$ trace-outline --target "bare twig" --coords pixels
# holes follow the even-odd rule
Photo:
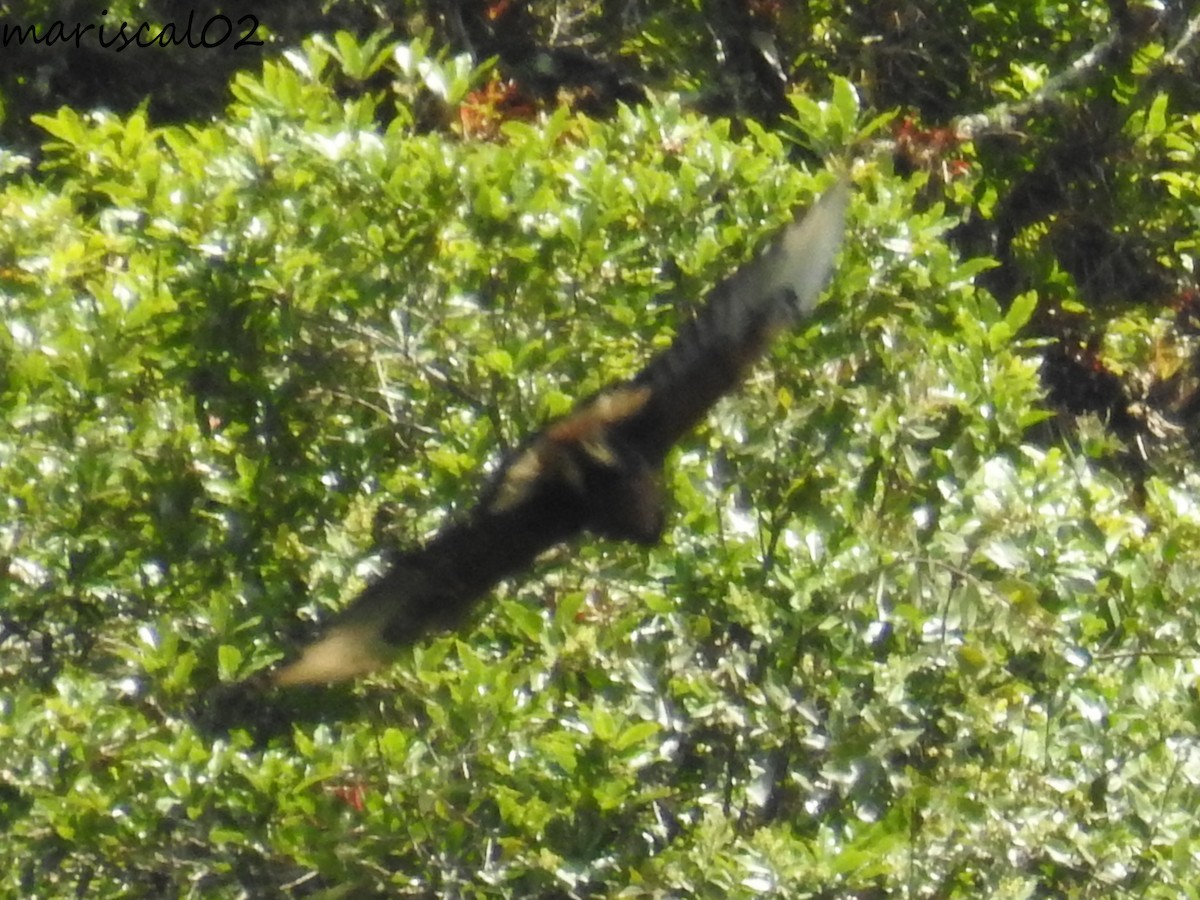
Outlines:
[[[1040,88],[1023,101],[1011,104],[1001,103],[983,112],[961,117],[952,125],[956,135],[963,140],[971,140],[984,135],[1016,132],[1032,117],[1067,105],[1070,93],[1104,76],[1115,62],[1129,57],[1143,45],[1152,41],[1156,30],[1132,18],[1117,18],[1119,27],[1073,62],[1066,70],[1051,78]],[[1142,79],[1145,85],[1153,84],[1159,76],[1169,71],[1183,72],[1193,63],[1200,48],[1200,14],[1187,21],[1174,45],[1166,52]]]
[[[1014,104],[1002,103],[984,112],[961,117],[952,125],[958,137],[963,140],[972,140],[984,135],[1016,132],[1031,117],[1064,104],[1067,93],[1101,76],[1110,64],[1130,51],[1128,41],[1122,33],[1116,32],[1098,43],[1071,64],[1066,70],[1051,78],[1040,88],[1023,101]]]
[[[1164,56],[1160,62],[1160,68],[1186,71],[1188,67],[1196,58],[1200,34],[1200,14],[1189,20],[1178,41]]]

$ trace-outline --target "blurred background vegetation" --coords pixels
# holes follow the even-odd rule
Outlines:
[[[1200,176],[1200,3],[787,2],[776,0],[463,0],[295,5],[265,0],[253,9],[122,3],[0,3],[0,29],[40,29],[0,48],[0,885],[5,895],[37,897],[1192,897],[1200,880],[1197,499]],[[397,549],[416,543],[475,500],[480,473],[523,435],[663,347],[700,296],[830,182],[826,162],[851,167],[856,186],[847,244],[827,302],[672,459],[669,534],[652,551],[591,540],[552,554],[461,632],[432,640],[353,688],[251,696],[232,687],[295,649]],[[54,22],[153,35],[188,16],[212,46],[104,46],[96,30],[71,43],[45,41]],[[253,23],[261,46],[232,46]]]

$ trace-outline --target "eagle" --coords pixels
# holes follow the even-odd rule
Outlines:
[[[486,483],[476,504],[418,548],[401,554],[381,578],[368,585],[301,656],[269,677],[276,686],[337,682],[363,675],[393,659],[397,651],[430,633],[455,628],[498,583],[526,571],[546,550],[585,533],[652,546],[664,531],[666,502],[660,476],[670,448],[701,421],[717,400],[735,388],[778,334],[813,311],[832,271],[845,226],[850,187],[843,177],[803,214],[782,229],[763,252],[717,285],[706,297],[697,314],[683,325],[672,343],[630,379],[604,388],[520,443]]]

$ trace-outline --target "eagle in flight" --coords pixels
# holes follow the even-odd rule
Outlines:
[[[278,686],[341,681],[368,672],[393,658],[396,651],[432,631],[454,627],[500,581],[526,570],[544,551],[585,531],[608,538],[650,545],[658,540],[664,528],[665,500],[659,476],[669,449],[696,425],[720,397],[735,388],[777,334],[812,311],[828,279],[842,236],[850,189],[844,178],[821,197],[806,214],[784,228],[762,254],[714,287],[696,316],[681,327],[673,343],[630,380],[606,387],[520,444],[485,487],[478,502],[461,520],[451,522],[422,547],[402,555],[383,576],[367,587],[298,658],[269,677]]]

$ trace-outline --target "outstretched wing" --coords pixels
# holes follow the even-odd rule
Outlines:
[[[844,230],[844,221],[850,193],[848,183],[843,179],[825,193],[807,213],[785,228],[762,255],[742,267],[712,290],[697,316],[681,327],[673,343],[631,380],[632,388],[649,387],[649,400],[620,424],[621,433],[638,447],[646,460],[657,466],[676,442],[699,423],[716,401],[739,385],[750,366],[760,358],[780,331],[812,312],[831,272]]]
[[[601,392],[529,439],[508,459],[476,505],[463,520],[448,525],[426,545],[404,557],[359,596],[297,660],[273,675],[276,685],[336,681],[354,677],[383,664],[397,648],[410,644],[434,629],[454,627],[498,582],[528,569],[542,552],[586,530],[615,539],[652,543],[662,534],[664,506],[658,474],[669,448],[699,421],[718,398],[735,387],[780,330],[812,310],[831,271],[843,229],[850,188],[842,181],[824,195],[806,216],[786,228],[763,254],[716,287],[695,319],[682,327],[673,344],[630,381]]]
[[[339,681],[358,676],[387,663],[400,648],[414,643],[429,632],[456,627],[497,583],[530,567],[539,555],[581,530],[580,518],[549,505],[540,495],[521,505],[497,512],[476,507],[464,520],[449,524],[426,545],[399,558],[382,577],[370,585],[331,623],[322,637],[304,650],[300,658],[274,674],[273,681],[279,686]]]

